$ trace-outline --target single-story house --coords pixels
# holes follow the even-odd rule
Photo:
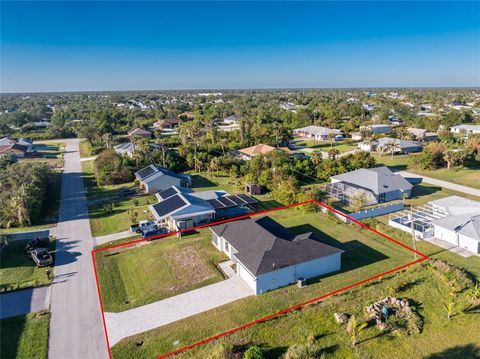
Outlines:
[[[234,114],[223,119],[223,123],[229,124],[231,125],[235,125],[239,123],[239,116],[238,116]]]
[[[364,194],[365,206],[401,199],[405,196],[410,198],[413,185],[400,175],[393,173],[388,167],[382,166],[373,168],[364,168],[331,177],[331,182],[326,187],[326,191],[329,196],[351,205],[359,194]]]
[[[377,151],[388,151],[393,142],[397,146],[395,152],[398,153],[409,153],[420,152],[424,149],[421,143],[416,141],[411,141],[388,137],[384,137],[373,140],[361,142],[357,145],[359,149],[370,152]]]
[[[195,117],[194,113],[190,111],[185,111],[187,112],[180,113],[177,117],[182,120],[193,120]]]
[[[477,254],[480,254],[480,202],[475,201],[456,196],[451,196],[442,199],[430,202],[431,205],[438,209],[442,209],[449,214],[445,217],[432,221],[434,237],[443,240]]]
[[[476,125],[462,124],[463,125],[459,125],[451,127],[451,132],[455,133],[459,133],[465,132],[465,135],[477,134],[480,133],[480,125]]]
[[[352,140],[361,140],[363,139],[361,133],[359,132],[351,132],[350,135]]]
[[[3,155],[8,154],[12,155],[16,158],[25,158],[27,153],[27,147],[24,146],[16,143],[11,143],[13,144],[0,145],[0,155]]]
[[[425,129],[417,128],[407,128],[407,131],[413,135],[416,140],[423,141],[434,141],[438,139],[438,134],[433,132],[431,132]]]
[[[182,122],[182,120],[177,118],[173,118],[171,119],[163,119],[156,121],[153,125],[154,128],[165,129],[173,129],[179,126]]]
[[[121,143],[112,147],[117,154],[128,156],[132,158],[135,151],[135,144],[131,142],[124,142],[126,143]],[[160,146],[156,144],[149,144],[149,146],[152,151],[156,151],[160,149]]]
[[[149,139],[152,137],[152,133],[149,131],[140,128],[136,128],[128,132],[128,136],[131,137],[141,137]]]
[[[294,135],[306,138],[312,138],[319,141],[328,140],[331,134],[335,135],[335,140],[339,140],[343,139],[343,135],[341,130],[336,129],[332,129],[320,126],[306,126],[308,127],[298,128],[293,131]]]
[[[391,130],[391,126],[388,124],[374,124],[372,125],[362,126],[361,129],[365,129],[371,131],[373,135],[374,134],[389,133]]]
[[[140,187],[148,193],[154,193],[168,188],[172,186],[175,186],[187,188],[191,187],[191,176],[184,174],[177,174],[170,170],[166,168],[156,166],[152,164],[136,172],[135,173],[135,177],[140,183]]]
[[[236,265],[236,273],[252,289],[255,294],[260,294],[295,283],[300,279],[309,279],[333,272],[341,269],[341,255],[344,251],[338,248],[328,245],[317,240],[312,232],[296,235],[269,217],[243,219],[211,227],[213,243],[218,250],[224,252]]]
[[[243,159],[248,160],[252,158],[257,155],[264,154],[266,154],[275,150],[276,150],[276,148],[265,144],[259,144],[254,146],[253,146],[246,148],[245,148],[238,150],[238,151],[240,155]]]
[[[204,223],[208,223],[217,218],[221,218],[249,213],[251,204],[256,203],[256,200],[243,194],[235,195],[230,195],[224,191],[211,191],[194,192],[190,189],[172,186],[156,194],[158,201],[155,205],[151,205],[150,209],[153,215],[159,224],[174,231],[193,227]]]

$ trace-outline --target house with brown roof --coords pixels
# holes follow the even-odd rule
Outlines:
[[[178,118],[172,118],[170,119],[163,119],[156,121],[153,125],[154,128],[161,129],[173,129],[179,126],[182,122],[182,120]]]
[[[248,160],[252,158],[257,155],[264,154],[266,154],[275,150],[276,150],[276,148],[265,144],[259,144],[257,145],[241,149],[238,151],[243,159]]]
[[[149,139],[152,137],[152,133],[149,131],[140,128],[136,128],[128,132],[128,136],[131,137],[140,137]]]

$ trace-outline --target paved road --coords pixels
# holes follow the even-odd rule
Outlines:
[[[1,294],[0,297],[1,304],[0,309],[0,319],[26,314],[32,312],[37,312],[49,308],[51,288],[49,285],[44,287],[40,287],[22,290]]]
[[[432,178],[405,171],[398,171],[397,173],[404,177],[417,178],[422,178],[423,182],[424,182],[442,187],[467,194],[476,196],[480,197],[480,190],[446,181],[436,179]]]
[[[191,291],[150,304],[119,313],[105,313],[110,345],[112,346],[124,338],[150,330],[206,311],[229,303],[253,294],[253,290],[247,286],[241,278],[235,276],[229,279]]]
[[[88,213],[81,170],[78,139],[66,139],[65,167],[62,176],[61,202],[59,212],[59,222],[57,228],[57,252],[55,258],[54,278],[51,294],[51,318],[48,357],[52,359],[71,359],[78,358],[101,359],[108,358],[108,353],[104,333],[91,258],[91,251],[93,246],[89,223]]]

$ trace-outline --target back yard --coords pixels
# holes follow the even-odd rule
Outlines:
[[[312,342],[320,348],[327,358],[391,358],[401,352],[403,357],[418,358],[474,357],[471,353],[478,353],[478,306],[467,306],[465,297],[454,304],[456,314],[451,320],[447,319],[445,305],[449,300],[450,289],[424,261],[381,280],[377,280],[266,322],[242,330],[227,337],[178,355],[187,358],[223,358],[224,353],[241,353],[248,347],[255,344],[260,346],[267,358],[281,358],[292,344]],[[334,290],[413,260],[413,255],[397,245],[356,226],[339,223],[326,214],[302,214],[297,210],[273,212],[271,216],[297,233],[314,231],[326,242],[338,246],[346,251],[342,259],[342,271],[310,281],[309,285],[302,289],[292,286],[234,302],[230,304],[148,332],[125,339],[113,347],[113,358],[155,357],[274,312]],[[423,319],[424,325],[419,334],[397,334],[388,331],[380,332],[371,321],[360,336],[360,344],[352,350],[345,326],[334,323],[333,312],[344,312],[357,315],[360,322],[365,320],[364,307],[387,296],[392,295],[401,298],[407,298]],[[480,276],[480,258],[462,259],[427,243],[418,243],[419,249],[436,258],[444,259],[467,270],[476,276]],[[410,246],[409,235],[379,226],[378,230],[386,230],[397,239]],[[455,357],[448,353],[460,354]],[[441,356],[433,355],[441,352]]]
[[[150,303],[223,280],[224,276],[215,265],[220,262],[227,259],[224,255],[217,251],[211,243],[211,235],[209,229],[203,229],[199,234],[185,235],[181,238],[171,237],[150,242],[143,242],[135,246],[125,247],[99,252],[95,256],[103,302],[105,311],[110,312],[122,311]]]

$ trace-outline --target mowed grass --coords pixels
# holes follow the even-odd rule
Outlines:
[[[0,291],[8,291],[37,286],[47,284],[51,282],[47,275],[47,271],[53,268],[47,267],[37,268],[34,262],[25,250],[25,246],[28,241],[9,241],[0,253]],[[55,241],[53,237],[45,241],[46,247],[51,251],[52,257],[55,249]]]
[[[224,276],[216,266],[216,264],[228,258],[215,249],[211,242],[211,235],[209,230],[204,230],[198,234],[184,236],[180,238],[172,237],[150,242],[143,242],[134,246],[117,248],[96,253],[95,257],[104,310],[108,312],[118,312],[147,304],[223,280]]]
[[[81,140],[79,144],[80,152],[80,156],[81,158],[85,158],[93,156],[92,150],[92,146],[90,144],[87,140]]]
[[[5,359],[29,359],[33,358],[38,359],[47,358],[47,349],[49,329],[49,314],[44,312],[39,312],[0,320],[1,343],[0,358]]]
[[[220,353],[222,343],[229,342],[239,351],[253,344],[261,345],[266,358],[282,358],[289,346],[298,343],[306,343],[310,336],[322,348],[327,358],[434,358],[433,354],[442,353],[437,358],[474,358],[480,352],[478,336],[478,323],[479,315],[472,311],[467,314],[459,314],[448,321],[444,305],[449,299],[449,288],[422,263],[412,266],[382,279],[378,279],[277,318],[246,328],[225,338],[211,342],[177,356],[181,358],[222,358],[212,353]],[[254,297],[250,297],[169,325],[125,339],[112,348],[114,358],[153,358],[266,315],[359,281],[413,259],[412,255],[398,246],[356,226],[336,223],[325,214],[304,214],[280,212],[272,216],[287,226],[293,226],[294,231],[302,232],[313,227],[323,232],[323,241],[336,242],[338,246],[346,250],[342,262],[342,272],[324,276],[303,289],[292,286]],[[408,336],[398,336],[389,332],[380,332],[371,322],[360,336],[360,344],[352,350],[345,328],[334,321],[333,312],[344,312],[357,315],[360,321],[365,320],[364,307],[389,295],[409,299],[424,320],[424,327],[421,333]],[[473,257],[464,259],[448,252],[440,251],[438,247],[422,242],[417,244],[421,251],[434,257],[447,260],[451,263],[465,268],[476,276],[480,276],[480,258]],[[393,231],[395,238],[407,244],[411,241],[401,232]],[[458,312],[463,304],[458,303]]]
[[[422,170],[411,167],[412,159],[415,154],[405,155],[394,155],[393,158],[388,154],[381,156],[378,154],[372,154],[378,164],[383,164],[387,166],[395,168],[399,170],[403,170],[433,178],[475,188],[480,189],[480,167],[474,168],[468,168],[463,166],[449,170],[445,168],[441,168],[433,170]]]
[[[322,151],[327,152],[331,149],[336,149],[342,153],[350,151],[358,148],[357,145],[358,141],[345,140],[343,141],[336,141],[330,142],[329,140],[325,141],[317,141],[315,142],[312,140],[297,137],[293,139],[297,141],[296,145],[303,146],[314,149],[318,151]]]

